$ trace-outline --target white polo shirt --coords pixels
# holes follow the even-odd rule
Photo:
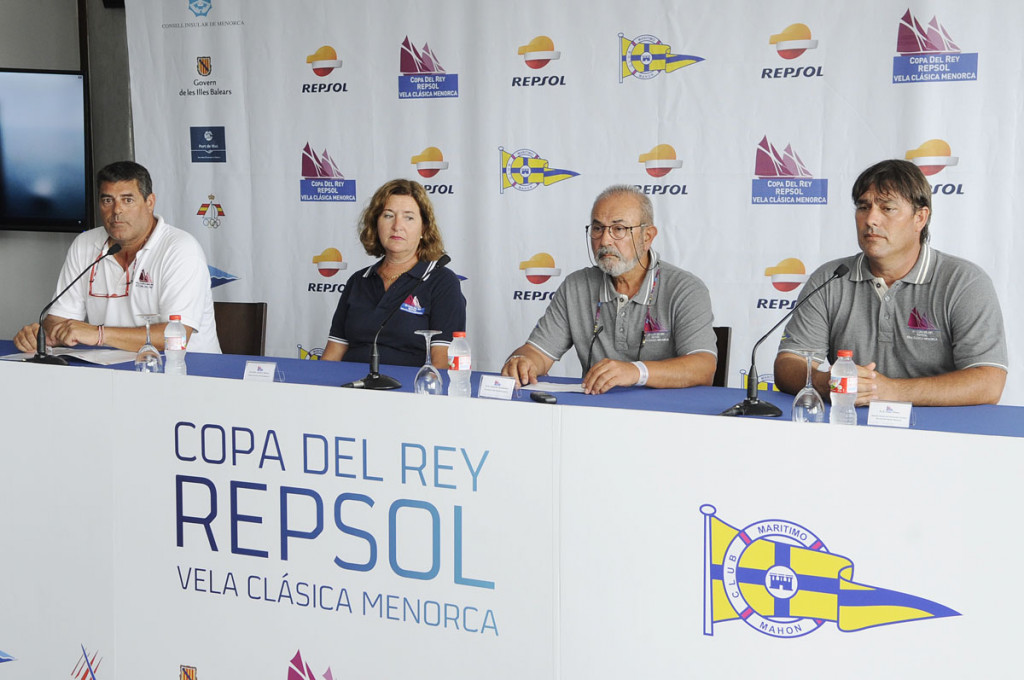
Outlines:
[[[189,342],[188,351],[220,353],[213,308],[209,270],[202,248],[193,236],[164,222],[163,217],[157,216],[157,226],[126,272],[112,256],[96,263],[48,312],[56,316],[115,327],[137,327],[145,324],[140,315],[159,314],[159,323],[167,322],[172,314],[180,315],[183,323],[196,330]],[[107,232],[101,227],[80,234],[71,245],[59,277],[55,295],[106,252]]]

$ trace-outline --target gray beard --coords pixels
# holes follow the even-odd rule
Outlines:
[[[634,256],[633,260],[626,261],[621,254],[612,247],[602,246],[595,254],[596,263],[599,269],[610,276],[615,277],[620,276],[633,269],[637,264],[637,260]],[[604,260],[604,255],[610,255],[616,260],[609,262]]]

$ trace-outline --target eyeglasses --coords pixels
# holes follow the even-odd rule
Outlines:
[[[644,224],[633,226],[614,225],[608,226],[597,223],[591,223],[585,227],[591,239],[596,240],[602,238],[607,229],[614,240],[620,240],[625,238],[626,234],[634,229],[643,228],[650,225]]]
[[[96,284],[96,271],[99,261],[97,260],[91,269],[89,281],[88,293],[90,297],[105,298],[119,298],[128,296],[130,291],[131,275],[134,270],[134,261],[132,267],[132,272],[125,271],[124,291],[120,293],[120,282],[117,286],[118,292],[110,293],[101,291],[104,284],[102,278],[100,282]],[[94,283],[96,288],[101,288],[101,290],[94,290]]]

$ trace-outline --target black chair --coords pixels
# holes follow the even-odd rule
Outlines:
[[[716,337],[716,345],[718,356],[716,370],[713,379],[713,386],[725,387],[727,379],[727,370],[729,350],[731,335],[731,327],[712,327]]]
[[[259,356],[265,356],[265,347],[267,308],[267,302],[248,303],[228,302],[214,302],[214,310],[218,336],[222,352],[228,354]]]

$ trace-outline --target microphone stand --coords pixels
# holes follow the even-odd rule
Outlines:
[[[782,415],[781,409],[769,402],[758,399],[758,375],[755,363],[757,349],[778,327],[792,316],[799,307],[834,280],[848,274],[849,268],[846,264],[840,264],[831,277],[803,298],[764,335],[759,339],[752,349],[750,371],[747,377],[747,397],[742,401],[723,411],[720,415],[725,416],[754,416],[777,417]]]
[[[387,390],[400,388],[401,384],[397,379],[380,373],[379,368],[380,360],[378,344],[379,335],[387,323],[401,307],[400,305],[392,309],[392,310],[379,327],[374,337],[368,374],[360,380],[344,384],[340,387],[379,390]],[[416,284],[408,295],[413,295],[432,273],[446,266],[451,260],[450,255],[444,254],[436,263],[434,268],[428,270]]]
[[[55,365],[68,365],[68,361],[64,357],[46,354],[46,348],[45,331],[43,325],[43,320],[46,313],[70,288],[98,263],[106,257],[120,252],[121,244],[116,243],[77,276],[74,280],[43,308],[39,316],[36,354],[32,357],[25,360],[24,362]]]

